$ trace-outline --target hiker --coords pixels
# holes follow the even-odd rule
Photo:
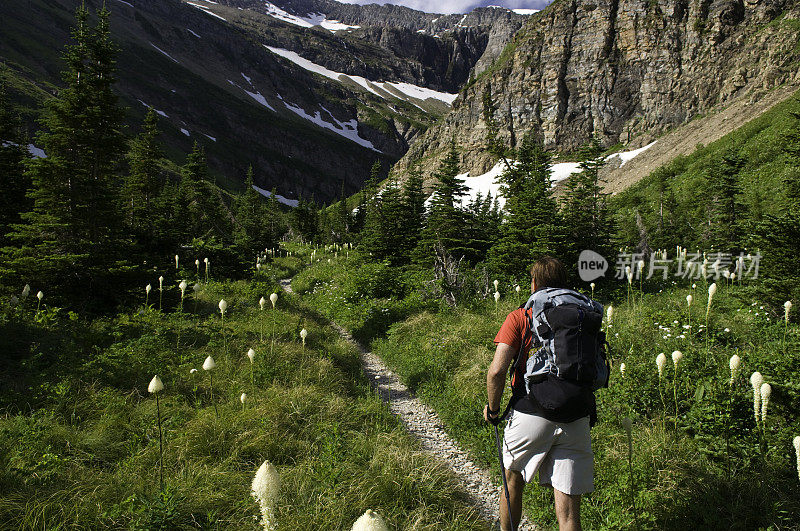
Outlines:
[[[531,297],[527,303],[509,314],[495,338],[496,350],[487,375],[488,402],[484,409],[484,419],[495,426],[498,445],[497,425],[504,417],[507,421],[502,448],[502,464],[505,471],[505,480],[500,502],[501,527],[505,531],[516,530],[521,518],[523,486],[538,473],[540,485],[553,487],[555,510],[561,531],[580,530],[580,495],[593,491],[593,458],[589,429],[596,417],[593,389],[598,387],[596,380],[608,376],[603,347],[605,340],[601,330],[603,310],[601,305],[574,291],[566,289],[567,273],[562,263],[553,257],[544,257],[534,263],[531,269]],[[512,366],[512,398],[505,416],[501,414],[501,402],[506,374]],[[581,339],[570,341],[557,332],[569,326]],[[602,363],[606,371],[597,367],[593,364]],[[550,326],[558,330],[553,334]]]

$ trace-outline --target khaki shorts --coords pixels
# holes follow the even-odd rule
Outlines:
[[[530,482],[538,471],[540,485],[550,485],[561,492],[571,495],[585,494],[593,491],[593,457],[591,445],[589,416],[570,423],[555,423],[537,415],[522,413],[512,410],[504,432],[503,462],[507,469],[521,472],[525,483]]]

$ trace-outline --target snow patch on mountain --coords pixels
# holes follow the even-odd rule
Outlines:
[[[407,98],[420,100],[435,99],[451,105],[458,95],[440,92],[407,83],[383,82],[374,82],[360,76],[350,75],[333,71],[305,59],[295,52],[284,49],[266,46],[272,52],[291,61],[304,69],[340,82],[351,80],[370,92],[386,100],[387,94],[399,99]],[[400,92],[399,96],[394,92]]]
[[[151,42],[150,41],[151,46],[174,62],[178,64],[180,64],[180,62],[174,58],[169,54]]]
[[[541,10],[535,9],[527,9],[519,8],[517,9],[512,9],[513,12],[520,15],[532,15],[539,12]]]
[[[473,177],[469,177],[469,173],[458,175],[469,189],[461,204],[465,205],[476,198],[479,193],[484,199],[488,193],[492,193],[492,197],[497,198],[500,208],[504,207],[505,199],[500,192],[500,183],[496,180],[505,170],[506,166],[504,162],[500,161],[486,173]],[[551,165],[550,183],[559,182],[581,171],[580,162],[564,162]],[[607,161],[615,157],[619,157],[623,165],[654,145],[654,142],[636,150],[615,153],[606,157]],[[430,197],[426,204],[430,204]]]
[[[275,198],[279,203],[295,208],[299,205],[299,201],[295,200],[289,199],[279,194],[275,194]],[[253,189],[262,195],[268,198],[272,196],[272,193],[255,185],[251,185]]]
[[[187,28],[187,32],[188,31],[197,38],[199,39],[202,37],[191,29]]]
[[[328,20],[325,15],[320,13],[309,13],[304,17],[293,15],[273,4],[265,1],[265,7],[267,14],[277,19],[302,27],[309,28],[315,26],[320,26],[334,33],[338,31],[354,29],[360,28],[360,26],[356,26],[344,24],[337,20]]]
[[[274,112],[276,110],[270,106],[268,102],[260,92],[251,92],[245,89],[243,89],[247,94],[259,103],[264,106],[268,108]]]
[[[380,153],[382,152],[375,148],[371,142],[359,136],[357,128],[358,124],[356,118],[346,122],[340,122],[327,110],[323,106],[321,110],[325,111],[334,123],[322,119],[322,115],[320,111],[316,111],[314,115],[308,114],[305,110],[298,106],[284,101],[286,108],[304,119],[309,121],[325,129],[329,130],[362,146]]]
[[[185,2],[188,4],[199,9],[205,13],[226,22],[228,20],[210,10],[208,7],[198,4],[191,2]]]
[[[184,135],[188,137],[190,136],[190,132],[186,129],[185,128],[181,128],[180,130]]]
[[[154,108],[150,105],[143,101],[139,99],[138,101],[147,108],[152,109],[159,115],[163,117],[168,118],[168,115],[163,111]]]

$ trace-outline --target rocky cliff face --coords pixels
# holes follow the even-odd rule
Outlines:
[[[399,172],[418,160],[426,171],[435,167],[449,140],[454,138],[461,149],[463,168],[474,173],[484,171],[493,163],[484,150],[486,127],[482,116],[484,92],[492,87],[501,137],[519,142],[523,132],[533,131],[541,135],[547,147],[562,152],[571,152],[595,134],[608,146],[633,139],[641,146],[662,132],[739,97],[758,98],[760,93],[797,77],[800,6],[789,0],[558,0],[542,12],[532,16],[490,68],[463,91],[450,114],[437,126],[427,131],[396,166]]]

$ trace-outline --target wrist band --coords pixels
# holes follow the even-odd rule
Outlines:
[[[486,406],[487,408],[487,414],[491,416],[495,416],[499,414],[500,410],[499,406],[497,410],[492,410],[488,403],[488,401]]]

